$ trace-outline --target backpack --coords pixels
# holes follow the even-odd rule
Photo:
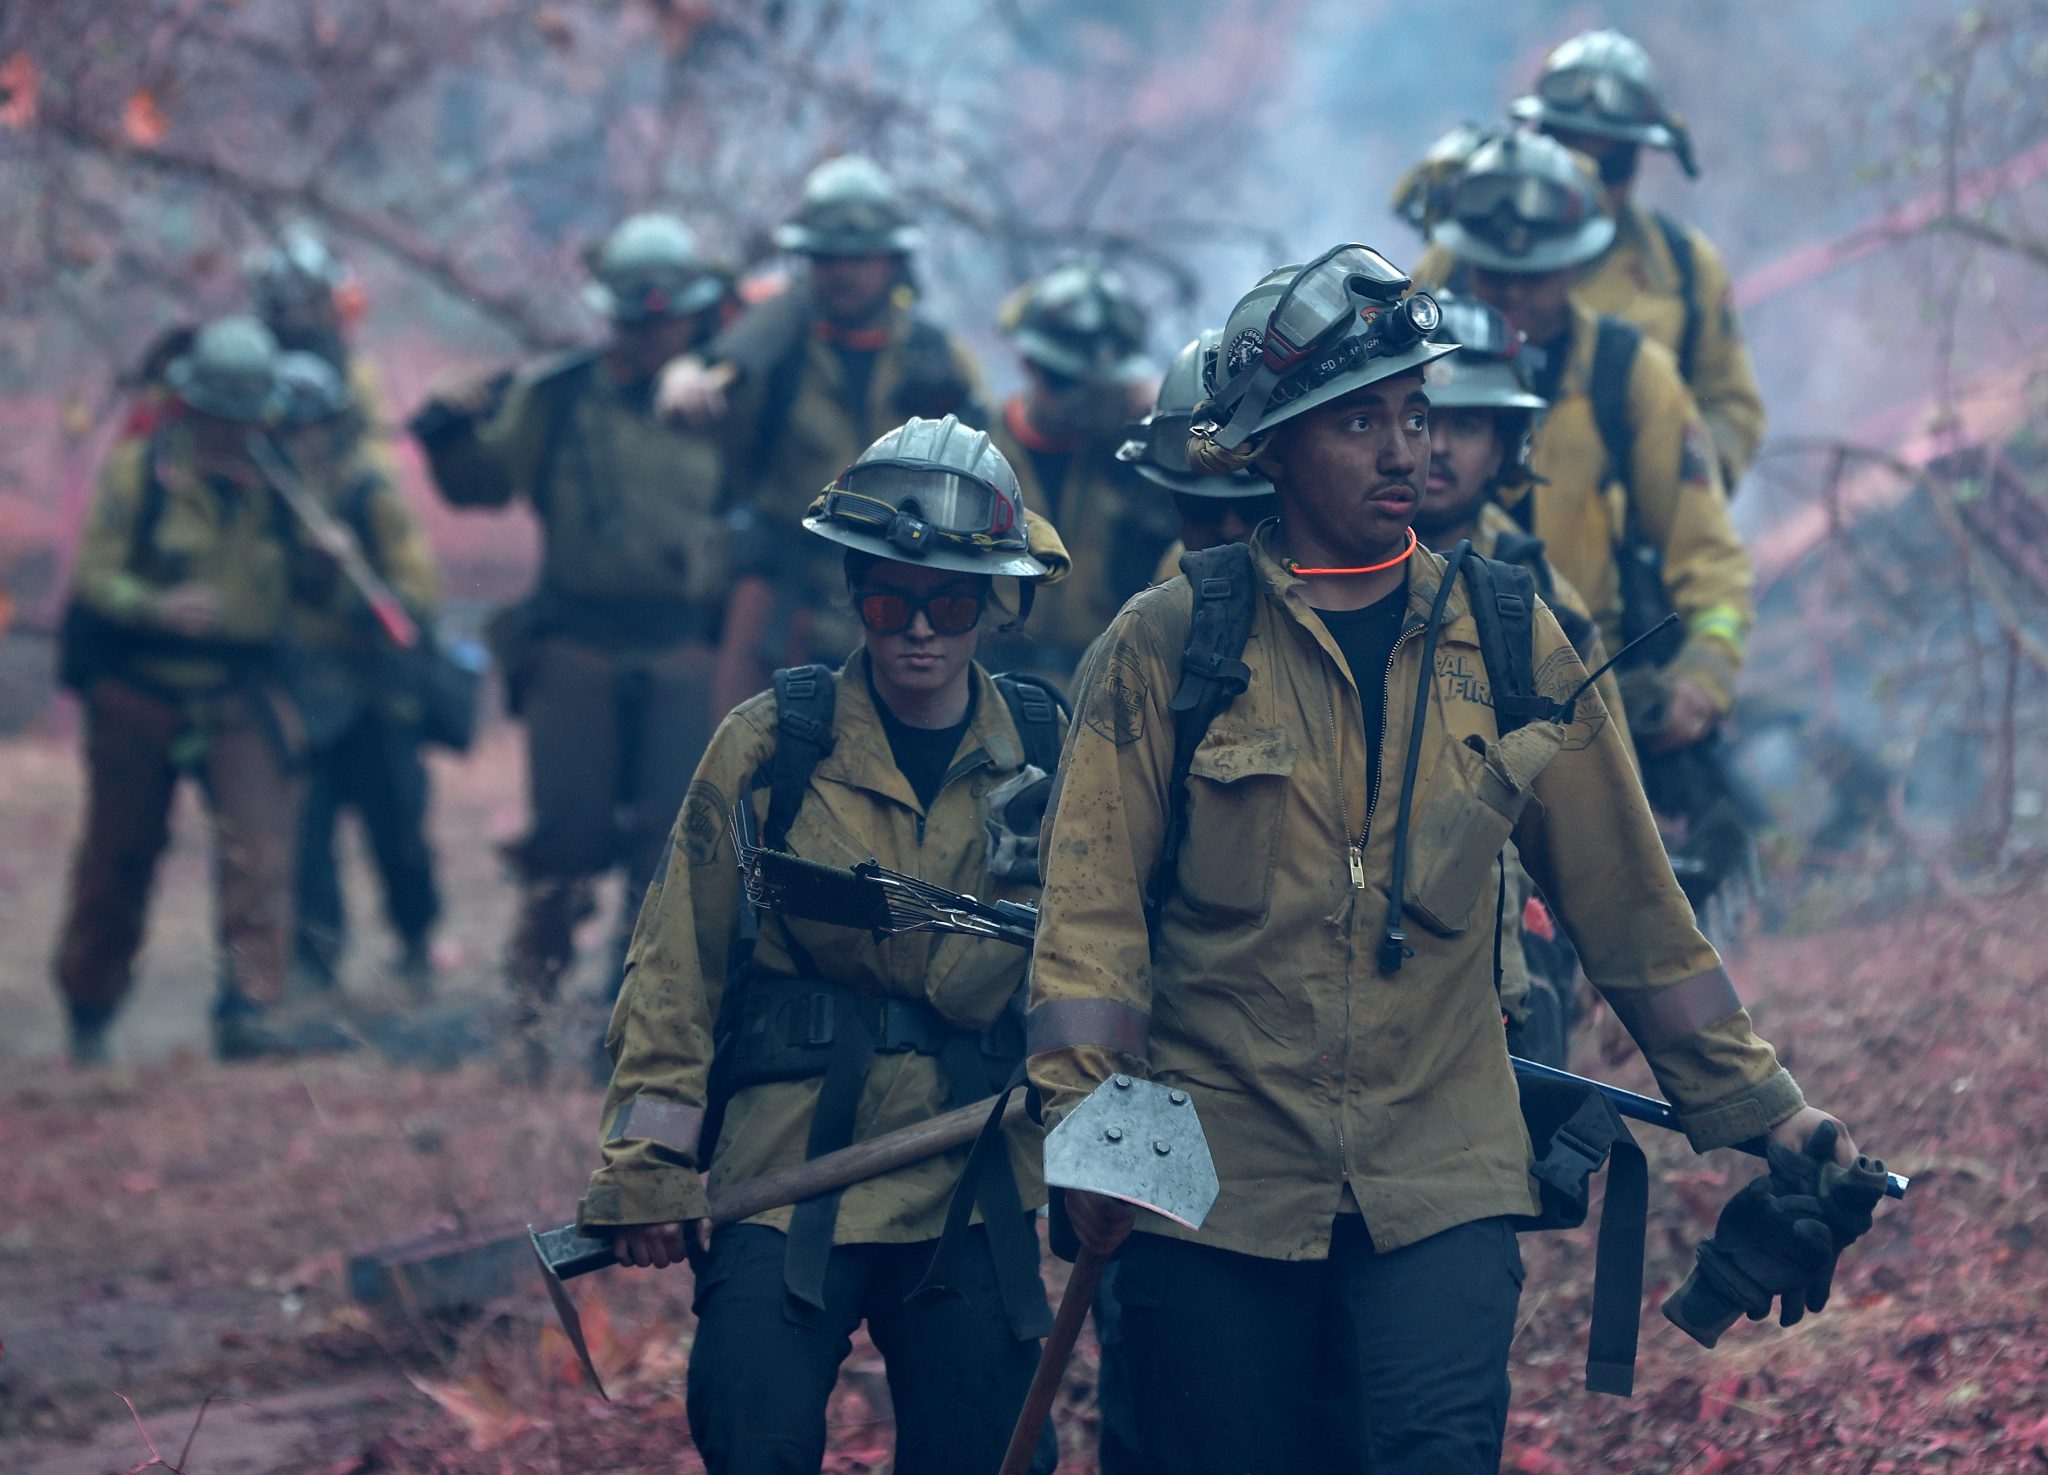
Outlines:
[[[1543,1211],[1515,1222],[1519,1230],[1577,1228],[1587,1217],[1591,1176],[1611,1163],[1598,1240],[1587,1376],[1589,1390],[1627,1395],[1632,1389],[1647,1216],[1647,1161],[1612,1104],[1592,1087],[1516,1074],[1533,1153],[1531,1175],[1538,1182]],[[1249,546],[1232,543],[1184,554],[1180,564],[1196,595],[1183,655],[1181,681],[1170,704],[1174,725],[1174,750],[1168,783],[1168,814],[1160,860],[1146,891],[1145,912],[1153,938],[1187,832],[1187,783],[1194,753],[1215,719],[1249,684],[1250,670],[1242,658],[1261,593]],[[1434,664],[1434,643],[1448,592],[1462,572],[1469,589],[1500,736],[1540,719],[1570,723],[1576,698],[1562,702],[1543,696],[1535,687],[1533,653],[1536,576],[1526,566],[1478,557],[1464,544],[1452,555],[1431,619],[1421,663],[1425,682]],[[1398,818],[1388,926],[1378,953],[1382,972],[1397,972],[1406,939],[1399,929],[1409,807],[1424,723],[1412,723]],[[1496,905],[1495,976],[1498,987],[1504,919]]]
[[[1627,654],[1621,666],[1662,666],[1676,657],[1686,638],[1679,624],[1650,635],[1674,611],[1664,582],[1662,553],[1642,528],[1631,478],[1636,433],[1629,412],[1629,384],[1644,335],[1639,327],[1613,316],[1599,318],[1588,389],[1593,418],[1607,459],[1607,477],[1621,486],[1626,510],[1622,538],[1615,551],[1621,607],[1620,643]]]

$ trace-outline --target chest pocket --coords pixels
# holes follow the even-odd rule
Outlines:
[[[1472,924],[1477,903],[1514,828],[1533,799],[1533,783],[1558,751],[1569,730],[1551,722],[1533,722],[1492,743],[1476,735],[1449,744],[1436,764],[1427,795],[1418,806],[1411,838],[1410,880],[1405,906],[1433,931],[1446,936],[1457,936]]]
[[[1260,923],[1267,914],[1289,781],[1300,755],[1297,743],[1281,730],[1263,730],[1204,744],[1193,755],[1188,775],[1188,833],[1181,852],[1178,877],[1181,895],[1198,913],[1220,921]]]

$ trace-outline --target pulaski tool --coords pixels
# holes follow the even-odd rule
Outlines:
[[[1043,1167],[1047,1185],[1112,1197],[1163,1216],[1191,1230],[1200,1228],[1220,1189],[1212,1159],[1193,1105],[1185,1091],[1120,1074],[1102,1084],[1046,1136]],[[1080,1249],[998,1475],[1025,1475],[1108,1257]]]
[[[840,1189],[971,1142],[984,1126],[996,1101],[992,1096],[884,1135],[727,1187],[711,1198],[708,1217],[714,1226],[740,1222],[758,1214]],[[578,1312],[564,1285],[565,1280],[618,1264],[610,1235],[586,1235],[570,1224],[543,1231],[527,1230],[533,1253],[560,1323],[594,1389],[608,1398],[587,1346]],[[1025,1103],[1020,1094],[1006,1104],[1003,1119],[1006,1124],[1024,1113]]]

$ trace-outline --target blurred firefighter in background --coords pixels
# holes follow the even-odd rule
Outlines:
[[[276,410],[278,347],[270,331],[252,318],[228,318],[207,325],[164,373],[174,400],[149,435],[121,440],[104,467],[79,554],[64,632],[61,676],[84,700],[88,806],[55,963],[75,1062],[94,1065],[107,1059],[110,1026],[132,983],[156,867],[168,841],[172,799],[181,776],[199,782],[212,823],[219,991],[213,1022],[217,1054],[228,1060],[316,1044],[278,1032],[272,1010],[282,997],[288,947],[290,881],[303,741],[299,717],[285,689],[282,654],[303,542],[292,516],[252,461],[248,445]]]
[[[1060,526],[1076,561],[1070,578],[1043,592],[1029,639],[994,642],[989,658],[996,666],[1013,665],[1069,683],[1088,645],[1106,628],[1126,598],[1145,587],[1177,532],[1174,512],[1118,453],[1131,423],[1147,412],[1152,366],[1145,353],[1148,316],[1122,275],[1093,260],[1064,264],[1017,290],[1005,304],[998,321],[1020,357],[1027,386],[1008,400],[990,433],[1021,480],[1027,505]]]
[[[560,355],[519,373],[497,373],[432,397],[412,421],[443,497],[458,507],[499,508],[522,496],[540,520],[543,540],[541,575],[531,595],[492,618],[489,636],[512,712],[526,722],[532,828],[511,853],[523,892],[508,964],[515,996],[530,1023],[573,961],[574,927],[594,909],[596,880],[623,864],[626,890],[609,990],[615,993],[632,922],[714,723],[711,678],[720,623],[730,589],[719,443],[655,414],[656,378],[664,364],[707,343],[729,298],[730,275],[701,255],[691,230],[670,214],[642,214],[620,224],[591,256],[587,302],[611,324],[604,345]]]
[[[391,445],[391,427],[381,380],[367,358],[354,352],[347,337],[363,313],[363,295],[344,265],[320,237],[302,224],[286,227],[275,244],[249,256],[244,271],[256,313],[271,330],[283,350],[313,353],[326,360],[341,374],[349,391],[357,443],[352,449],[372,459],[376,471],[395,482],[396,467]]]
[[[1548,54],[1530,95],[1514,100],[1511,115],[1593,161],[1615,230],[1609,246],[1581,267],[1572,296],[1590,310],[1632,322],[1673,356],[1711,436],[1725,493],[1732,496],[1764,437],[1765,413],[1755,371],[1735,315],[1728,270],[1719,252],[1701,231],[1631,199],[1644,147],[1672,153],[1689,179],[1700,174],[1686,124],[1663,104],[1652,62],[1637,41],[1611,29],[1575,35]],[[1444,210],[1446,185],[1489,134],[1472,124],[1444,136],[1396,191],[1396,210],[1428,232]],[[1417,281],[1471,290],[1463,263],[1440,250],[1429,252],[1416,269]]]
[[[1530,386],[1549,406],[1532,451],[1533,483],[1523,496],[1502,489],[1516,523],[1544,540],[1548,562],[1586,599],[1609,651],[1623,652],[1618,669],[1646,789],[1665,827],[1676,870],[1695,905],[1750,870],[1749,822],[1713,736],[1731,709],[1752,616],[1750,563],[1730,520],[1710,438],[1670,354],[1633,323],[1597,313],[1570,295],[1579,271],[1608,248],[1615,232],[1597,182],[1581,157],[1544,135],[1516,131],[1480,147],[1460,178],[1434,240],[1465,263],[1472,295],[1499,310],[1543,357]],[[1657,628],[1669,613],[1678,615],[1677,627]]]
[[[775,245],[803,261],[803,271],[785,291],[751,307],[700,351],[678,358],[661,376],[659,408],[686,426],[717,432],[724,445],[735,525],[731,555],[737,580],[715,691],[715,717],[761,689],[776,666],[815,659],[837,665],[859,641],[859,630],[844,608],[837,559],[797,532],[809,502],[880,435],[909,418],[954,415],[970,425],[982,423],[980,371],[964,345],[917,311],[912,259],[922,239],[893,181],[870,159],[850,154],[821,163],[807,178],[796,215],[775,232]]]
[[[413,658],[397,650],[379,627],[361,592],[328,563],[308,571],[294,615],[293,688],[307,740],[306,784],[299,836],[293,964],[300,983],[318,990],[334,989],[347,938],[346,908],[335,850],[337,824],[345,807],[358,813],[383,890],[386,917],[399,942],[395,972],[417,997],[432,984],[431,934],[442,907],[427,830],[430,785],[420,749],[427,716]],[[349,385],[329,359],[296,349],[280,356],[280,443],[290,469],[422,628],[430,625],[437,596],[432,551],[398,487],[363,450],[362,427]]]

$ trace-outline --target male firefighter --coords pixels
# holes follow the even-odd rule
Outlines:
[[[707,341],[728,292],[728,276],[700,253],[690,229],[670,214],[635,215],[616,228],[594,254],[586,299],[611,325],[604,346],[557,357],[516,375],[497,375],[429,401],[413,422],[443,496],[457,507],[498,508],[523,497],[540,519],[544,546],[538,585],[526,599],[495,616],[489,633],[512,711],[526,722],[532,828],[513,854],[523,891],[509,960],[515,997],[529,1016],[554,995],[573,957],[573,929],[592,907],[595,880],[623,864],[628,898],[619,932],[620,961],[636,904],[665,855],[666,836],[717,716],[709,698],[714,649],[730,585],[721,494],[723,468],[717,442],[654,414],[655,380],[663,364]]]
[[[871,159],[852,154],[821,163],[807,178],[797,213],[776,232],[776,245],[802,261],[802,272],[787,290],[750,308],[705,347],[667,366],[658,391],[660,410],[687,425],[716,430],[725,444],[740,532],[734,539],[735,572],[740,578],[718,696],[728,704],[758,690],[770,669],[792,657],[838,662],[858,640],[860,631],[838,598],[838,563],[796,532],[810,500],[882,433],[912,416],[982,419],[979,371],[966,347],[917,309],[912,263],[922,237],[893,181]]]
[[[1719,252],[1703,231],[1632,200],[1643,148],[1672,152],[1689,179],[1699,174],[1686,124],[1664,106],[1651,60],[1637,41],[1614,30],[1594,30],[1576,36],[1549,52],[1530,94],[1511,104],[1512,117],[1549,135],[1594,162],[1615,230],[1611,245],[1580,270],[1572,295],[1592,311],[1633,322],[1673,356],[1709,430],[1726,494],[1733,495],[1764,437],[1765,411],[1753,366],[1735,314],[1728,270]],[[1418,280],[1469,288],[1456,263],[1434,251],[1416,268]]]
[[[837,550],[864,644],[841,666],[788,669],[723,721],[690,787],[665,870],[645,903],[607,1041],[615,1066],[603,1113],[603,1167],[593,1177],[579,1216],[585,1231],[613,1230],[623,1263],[661,1267],[690,1256],[698,1270],[687,1407],[693,1436],[713,1475],[816,1475],[825,1452],[827,1396],[862,1321],[887,1363],[901,1475],[995,1470],[1032,1373],[1046,1317],[1032,1210],[1043,1201],[1036,1128],[1022,1121],[976,1197],[982,1213],[949,1278],[960,1295],[907,1301],[924,1276],[965,1161],[965,1148],[715,1231],[705,1218],[709,1193],[984,1098],[1021,1060],[1022,954],[990,941],[906,936],[880,942],[843,930],[749,911],[729,838],[736,804],[746,808],[763,844],[836,867],[871,860],[991,900],[1037,896],[1036,834],[1066,723],[1044,685],[991,677],[974,659],[977,634],[996,612],[993,578],[1039,580],[1064,568],[1064,550],[1023,507],[1017,479],[985,434],[951,419],[910,421],[872,446],[815,501],[804,525]]]
[[[317,989],[333,989],[347,938],[347,914],[334,842],[341,813],[352,808],[360,819],[383,890],[385,915],[400,944],[394,972],[417,997],[432,987],[431,937],[442,908],[427,825],[430,782],[421,756],[423,701],[411,662],[379,628],[362,594],[330,562],[310,572],[294,612],[294,691],[307,737],[306,779],[297,850],[294,964],[303,983]],[[432,619],[437,585],[431,549],[399,489],[364,452],[351,388],[328,359],[295,349],[278,360],[282,410],[277,437],[292,473],[357,545],[365,560],[424,631]]]
[[[65,634],[64,679],[84,700],[88,806],[55,963],[75,1062],[94,1065],[107,1059],[109,1028],[131,985],[157,862],[168,841],[172,799],[181,776],[195,778],[205,798],[213,830],[219,994],[214,1016],[215,1046],[225,1060],[285,1049],[269,1012],[282,996],[290,925],[289,900],[302,742],[298,717],[283,687],[281,649],[290,616],[292,572],[302,544],[288,512],[252,461],[247,445],[274,412],[278,348],[269,331],[251,318],[226,318],[207,325],[165,374],[176,403],[149,436],[119,443],[103,471],[78,558]]]
[[[1631,325],[1599,315],[1570,296],[1574,273],[1606,249],[1614,232],[1595,185],[1577,156],[1549,137],[1515,132],[1481,148],[1468,165],[1435,238],[1468,264],[1472,295],[1501,312],[1544,361],[1531,386],[1549,405],[1532,451],[1533,486],[1513,508],[1517,521],[1544,541],[1549,563],[1585,598],[1612,652],[1674,610],[1682,624],[1624,684],[1639,748],[1674,751],[1701,741],[1730,710],[1751,617],[1749,562],[1730,521],[1706,431],[1669,354]]]
[[[1023,485],[1027,503],[1062,528],[1076,559],[1072,576],[1043,595],[1028,644],[1004,647],[1002,663],[1023,665],[1065,684],[1125,599],[1146,585],[1175,534],[1173,514],[1118,453],[1130,423],[1145,412],[1147,315],[1121,274],[1095,261],[1078,261],[1058,267],[1014,292],[998,319],[1022,361],[1027,386],[1007,401],[992,434]]]
[[[1189,459],[1213,474],[1255,465],[1273,482],[1281,513],[1194,588],[1182,577],[1130,600],[1086,674],[1050,827],[1028,1023],[1029,1070],[1050,1127],[1114,1073],[1141,1075],[1188,1092],[1202,1119],[1223,1189],[1199,1234],[1085,1192],[1065,1194],[1065,1211],[1084,1247],[1123,1251],[1118,1283],[1141,1442],[1156,1466],[1185,1475],[1371,1468],[1378,1475],[1492,1475],[1501,1457],[1521,1266],[1512,1220],[1539,1207],[1495,990],[1499,853],[1510,836],[1701,1150],[1766,1134],[1789,1151],[1847,1143],[1759,1039],[1672,876],[1619,731],[1554,617],[1524,602],[1527,684],[1513,691],[1474,677],[1485,652],[1473,592],[1483,571],[1419,548],[1412,527],[1430,453],[1424,365],[1454,350],[1426,339],[1437,314],[1381,256],[1355,244],[1267,275],[1232,311]],[[1183,691],[1211,714],[1192,752],[1178,752]],[[1235,610],[1250,618],[1236,655],[1214,643]],[[1788,1304],[1809,1286],[1784,1277]]]

